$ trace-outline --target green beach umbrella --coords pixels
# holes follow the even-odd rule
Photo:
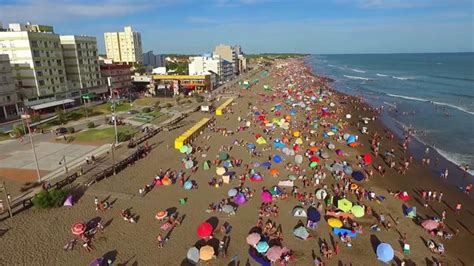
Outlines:
[[[353,205],[350,201],[344,198],[345,199],[342,199],[338,200],[337,204],[337,208],[345,212],[349,212],[351,209]]]
[[[182,153],[186,153],[188,151],[188,147],[185,145],[184,145],[180,148],[180,152]]]
[[[309,166],[312,168],[314,168],[319,164],[316,162],[311,162]]]
[[[358,205],[354,205],[351,209],[352,210],[350,210],[353,215],[357,218],[363,217],[365,213],[364,208],[362,206]]]
[[[228,155],[228,154],[224,152],[220,152],[219,157],[220,160],[227,160],[229,156]]]

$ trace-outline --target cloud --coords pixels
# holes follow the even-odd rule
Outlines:
[[[74,20],[86,18],[114,17],[127,15],[146,10],[150,8],[174,3],[179,1],[167,0],[154,1],[150,0],[103,0],[89,1],[53,0],[20,0],[15,2],[3,4],[0,3],[0,18],[5,22],[24,22],[29,21],[41,23],[45,23]]]
[[[438,0],[338,0],[337,2],[348,4],[355,4],[358,8],[367,9],[383,9],[388,8],[386,9],[401,8],[416,8],[430,6],[437,4]]]

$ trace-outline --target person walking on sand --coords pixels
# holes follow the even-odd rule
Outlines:
[[[455,210],[456,214],[459,214],[461,210],[462,206],[462,204],[458,202],[456,205]]]
[[[159,234],[156,239],[158,244],[159,249],[160,248],[163,248],[164,241],[162,236],[163,235]]]
[[[444,192],[440,192],[438,196],[438,202],[441,202],[442,201],[443,193]]]
[[[94,202],[96,210],[98,210],[99,205],[99,201],[97,197],[95,197],[94,200]]]

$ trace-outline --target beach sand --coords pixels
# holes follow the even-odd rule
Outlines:
[[[248,255],[247,235],[258,219],[258,209],[261,203],[260,192],[263,186],[270,188],[289,174],[284,168],[284,163],[293,161],[292,157],[282,156],[285,162],[275,166],[280,170],[280,178],[272,177],[267,170],[261,170],[265,177],[262,183],[251,183],[246,180],[246,185],[256,190],[256,194],[247,204],[240,206],[234,216],[229,217],[221,213],[211,214],[205,212],[209,204],[227,197],[227,191],[238,184],[237,179],[219,188],[211,187],[207,184],[210,176],[216,176],[214,165],[207,172],[201,168],[190,178],[199,184],[199,190],[185,190],[178,185],[156,187],[143,197],[138,196],[138,189],[149,183],[160,169],[183,169],[181,162],[183,155],[173,148],[174,139],[188,127],[169,132],[161,132],[148,142],[158,144],[147,157],[117,175],[93,185],[79,198],[79,202],[69,209],[63,207],[49,210],[27,210],[10,219],[0,222],[0,229],[7,229],[0,238],[1,253],[0,258],[1,265],[88,265],[92,260],[105,254],[114,260],[115,265],[185,265],[186,251],[199,240],[196,231],[198,225],[213,216],[219,220],[219,225],[228,221],[233,227],[226,259],[221,256],[201,265],[227,265],[232,257],[236,256],[241,265],[257,265]],[[383,203],[363,201],[378,213],[386,213],[387,219],[400,217],[400,224],[391,229],[373,233],[367,226],[376,223],[376,218],[367,216],[355,220],[363,226],[364,232],[352,241],[354,245],[350,250],[341,244],[341,253],[330,260],[322,259],[329,265],[383,265],[376,258],[374,245],[378,240],[391,244],[398,258],[391,263],[397,265],[402,258],[417,265],[431,265],[440,259],[446,265],[474,265],[474,255],[472,251],[474,218],[473,201],[454,187],[448,186],[415,161],[404,177],[389,169],[384,178],[375,173],[373,178],[362,186],[386,197]],[[291,214],[298,201],[290,196],[287,200],[278,200],[279,216],[269,218],[283,228],[283,245],[293,250],[296,258],[292,265],[313,265],[312,253],[321,258],[318,241],[324,238],[332,249],[331,238],[335,238],[323,216],[315,231],[310,231],[315,238],[305,241],[293,237],[292,230],[299,219]],[[453,230],[459,228],[460,233],[451,240],[435,240],[444,243],[446,250],[445,256],[441,257],[430,252],[425,243],[431,236],[402,213],[402,201],[388,194],[387,190],[405,190],[413,197],[406,205],[417,206],[420,217],[440,215],[443,210],[447,210],[447,226]],[[250,119],[248,101],[262,110],[268,110],[281,99],[263,103],[257,93],[265,93],[262,88],[264,84],[274,87],[282,83],[282,77],[276,75],[276,68],[271,68],[267,78],[259,77],[260,81],[247,92],[235,87],[231,89],[242,95],[232,107],[235,113],[216,117],[216,126],[236,130],[238,116]],[[78,244],[73,251],[65,252],[62,247],[73,237],[69,227],[76,221],[88,221],[101,217],[106,227],[104,232],[96,234],[92,241],[93,252],[88,253]],[[227,137],[207,130],[194,142],[193,146],[212,145],[205,159],[214,160],[221,145],[232,145],[233,139],[242,139],[246,142],[255,142],[254,134],[263,132],[259,125],[252,125],[250,130]],[[169,233],[169,240],[161,250],[157,247],[155,239],[158,234],[167,235],[159,229],[161,224],[155,219],[156,211],[176,207],[180,215],[185,215],[183,222]],[[368,135],[360,134],[353,124],[348,131],[358,135],[363,146],[356,149],[350,148],[343,144],[334,142],[336,146],[346,152],[345,160],[356,162],[355,156],[369,152],[370,145]],[[419,193],[421,189],[443,191],[444,199],[442,203],[434,202],[427,208],[422,207]],[[244,160],[243,164],[265,160],[276,151],[263,152],[262,158],[251,158],[245,147],[234,146],[229,155]],[[346,105],[342,114],[352,113],[350,123],[355,124],[357,117],[372,115],[367,111],[362,110],[363,105]],[[103,212],[95,211],[94,196],[100,199],[108,198],[113,202],[113,209]],[[139,216],[138,223],[133,225],[124,221],[119,216],[120,210],[128,208]],[[400,238],[403,233],[407,233],[412,252],[408,255],[403,254]],[[384,140],[382,150],[393,148],[401,155],[400,141]],[[379,121],[368,124],[370,132],[377,131],[382,135],[385,129]],[[195,113],[185,119],[196,122],[213,114]],[[463,204],[463,211],[456,216],[453,210],[457,201]],[[339,103],[344,95],[335,92],[333,102]],[[314,188],[303,189],[300,180],[295,183],[303,191],[314,193]],[[329,174],[324,183],[331,184],[335,182]],[[188,198],[184,206],[178,203],[179,198]],[[384,164],[379,156],[373,160],[375,164]],[[356,197],[351,193],[348,198],[356,203]],[[234,170],[239,174],[246,170],[241,167]],[[222,239],[223,235],[216,231],[215,238]],[[207,143],[202,136],[212,135]],[[329,163],[337,156],[333,151]],[[200,167],[203,158],[198,157]]]

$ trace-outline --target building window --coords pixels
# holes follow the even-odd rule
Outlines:
[[[32,40],[34,41],[31,41],[31,45],[32,47],[37,48],[38,46],[38,42],[36,40]]]
[[[35,61],[35,66],[41,66],[41,61]]]
[[[49,51],[46,51],[46,57],[49,57],[50,55]]]
[[[39,79],[38,84],[41,86],[45,85],[45,81],[44,80],[40,80]]]
[[[5,106],[5,110],[7,114],[7,116],[13,116],[17,115],[17,113],[16,106],[14,105],[7,105],[9,106]]]
[[[33,56],[36,57],[40,57],[40,52],[35,50],[34,52],[33,50]]]
[[[42,75],[43,77],[43,72],[41,71],[37,71],[37,76],[41,77]]]
[[[54,48],[59,48],[59,44],[56,42],[54,42]]]
[[[62,65],[62,61],[58,59],[57,62],[58,65]]]
[[[64,77],[60,77],[60,79],[59,77],[60,83],[64,83]]]

